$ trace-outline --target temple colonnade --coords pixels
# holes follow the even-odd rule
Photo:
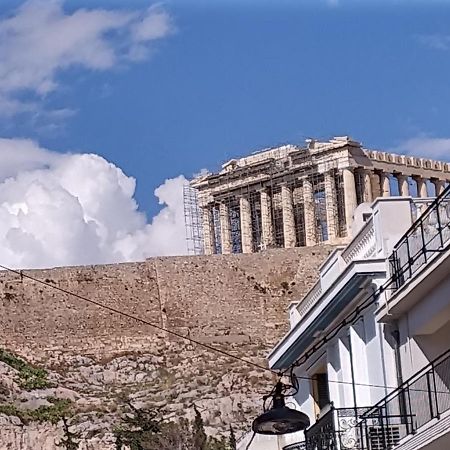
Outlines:
[[[361,167],[349,167],[337,170],[333,169],[320,174],[320,184],[317,176],[298,176],[299,183],[295,185],[281,181],[275,184],[280,201],[278,206],[274,204],[275,195],[273,180],[270,186],[258,185],[248,187],[246,192],[230,192],[230,197],[211,203],[202,205],[204,249],[205,254],[238,252],[249,253],[268,248],[282,246],[289,248],[302,245],[311,246],[324,242],[335,244],[349,238],[354,211],[360,203],[373,201],[378,197],[388,197],[392,195],[410,196],[411,192],[410,185],[413,181],[416,186],[417,197],[424,198],[440,194],[445,187],[446,180],[438,178],[427,179],[417,175],[409,176],[400,172],[388,173],[380,170]],[[276,232],[283,235],[281,241],[276,239]],[[233,217],[231,213],[231,195],[233,199]],[[316,211],[319,207],[325,210],[321,212]],[[236,249],[236,241],[240,248]]]

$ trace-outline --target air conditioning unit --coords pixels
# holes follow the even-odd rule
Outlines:
[[[368,428],[368,436],[371,450],[388,450],[392,449],[399,444],[401,436],[400,427],[398,426],[372,426]]]

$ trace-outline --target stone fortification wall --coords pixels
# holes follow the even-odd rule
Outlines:
[[[330,251],[328,247],[307,248],[269,251],[251,255],[228,255],[156,258],[140,263],[58,268],[28,272],[34,277],[142,318],[161,326],[211,343],[216,342],[220,345],[243,342],[261,342],[268,350],[286,330],[288,322],[286,308],[290,301],[302,297],[316,279],[318,267]],[[0,345],[38,360],[63,350],[66,354],[87,354],[106,358],[116,352],[141,349],[150,341],[162,337],[164,341],[178,339],[141,324],[14,274],[2,272],[0,276]]]
[[[11,369],[0,363],[0,385],[7,389],[0,403],[14,404],[20,409],[43,405],[49,397],[62,396],[71,400],[76,414],[71,420],[73,430],[81,433],[80,449],[113,450],[115,446],[111,431],[120,420],[126,399],[130,399],[136,407],[156,408],[164,418],[190,417],[194,403],[202,413],[208,434],[226,434],[231,424],[238,435],[248,428],[249,421],[261,410],[261,396],[273,386],[271,373],[192,344],[181,339],[100,308],[17,275],[1,272],[0,277],[0,346],[46,368],[53,386],[51,390],[21,391]],[[159,258],[140,263],[30,271],[32,276],[134,315],[263,365],[268,351],[288,329],[287,304],[303,296],[316,280],[318,268],[332,248],[313,247],[270,251],[254,254]],[[58,450],[62,431],[61,425],[31,424],[24,426],[17,417],[4,417],[4,425],[0,431],[0,449],[27,450]]]

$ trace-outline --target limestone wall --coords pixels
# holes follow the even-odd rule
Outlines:
[[[24,278],[3,272],[0,276],[0,346],[38,363],[46,368],[58,389],[73,400],[77,414],[72,420],[74,430],[81,430],[83,437],[80,449],[111,450],[111,430],[120,419],[124,399],[129,398],[139,407],[157,408],[165,418],[189,417],[194,402],[202,412],[208,434],[226,434],[231,424],[238,435],[248,428],[249,423],[261,409],[261,396],[272,387],[273,379],[271,373],[216,353],[92,305]],[[142,263],[38,270],[30,272],[34,277],[145,319],[262,365],[266,365],[265,355],[288,329],[287,304],[303,296],[316,280],[319,266],[332,249],[324,247],[313,247],[270,251],[253,254],[155,258]],[[0,449],[34,450],[35,428],[16,423],[18,419],[6,418],[7,427],[0,431]],[[4,401],[15,403],[19,407],[45,400],[48,392],[16,392]],[[57,450],[62,426],[50,428],[42,424],[48,434],[45,450]],[[12,384],[6,374],[0,385]]]
[[[287,324],[286,308],[290,301],[304,295],[316,278],[318,267],[330,250],[327,246],[270,251],[251,255],[227,255],[154,258],[142,263],[73,267],[30,271],[32,276],[173,330],[225,346],[229,343],[250,341],[262,343],[269,349],[286,330]],[[58,350],[76,354],[85,353],[105,357],[116,351],[139,348],[148,341],[160,337],[161,333],[151,327],[143,325],[17,275],[1,272],[0,277],[0,345],[26,353],[34,359],[41,359]],[[163,340],[174,340],[168,334]]]

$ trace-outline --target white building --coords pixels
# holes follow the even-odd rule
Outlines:
[[[309,415],[312,425],[303,433],[256,441],[249,449],[303,449],[312,450],[345,449],[373,450],[390,449],[402,450],[423,448],[430,450],[450,448],[450,369],[450,195],[450,187],[437,199],[413,199],[409,197],[378,198],[372,205],[363,204],[355,211],[354,238],[348,246],[336,249],[321,267],[319,281],[302,300],[289,306],[291,329],[269,355],[270,368],[282,371],[296,364],[294,372],[299,382],[299,391],[294,397],[297,407]]]

